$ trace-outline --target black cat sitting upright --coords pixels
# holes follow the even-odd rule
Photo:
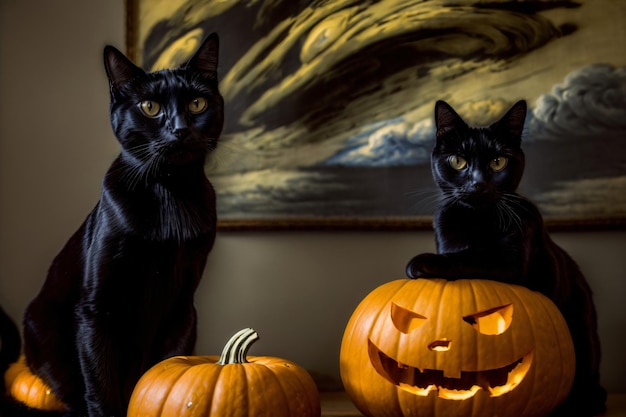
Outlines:
[[[105,175],[100,200],[84,222],[53,261],[41,291],[27,308],[24,320],[24,349],[29,367],[53,388],[54,393],[68,406],[67,416],[124,417],[134,384],[148,368],[167,357],[192,354],[196,338],[196,315],[193,298],[215,238],[216,226],[215,193],[204,172],[206,155],[216,147],[223,123],[223,101],[217,87],[218,37],[212,33],[192,58],[180,68],[147,73],[129,61],[121,52],[109,46],[104,49],[105,68],[110,82],[110,114],[113,130],[121,145],[121,152]]]
[[[599,384],[600,345],[597,330],[597,318],[590,287],[576,264],[568,254],[553,242],[546,231],[541,214],[534,204],[516,193],[524,169],[525,159],[520,145],[526,113],[526,102],[519,101],[497,122],[486,128],[470,128],[446,102],[438,101],[435,109],[436,141],[431,158],[432,175],[440,191],[440,201],[434,220],[437,254],[419,254],[409,261],[406,271],[409,278],[428,277],[439,277],[451,280],[462,278],[481,278],[521,285],[540,292],[549,297],[559,308],[567,322],[574,341],[577,363],[575,382],[567,401],[553,415],[589,417],[605,410],[606,391]]]

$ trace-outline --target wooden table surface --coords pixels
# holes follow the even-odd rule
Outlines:
[[[343,392],[324,392],[320,394],[322,407],[322,417],[364,417],[350,401],[347,395]],[[609,394],[607,405],[607,413],[602,417],[626,417],[626,393],[624,394]]]

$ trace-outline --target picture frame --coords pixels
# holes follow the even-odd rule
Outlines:
[[[226,122],[219,146],[206,171],[217,191],[219,230],[431,230],[437,195],[430,171],[429,155],[434,142],[433,113],[435,100],[444,99],[470,124],[483,125],[494,122],[518,99],[526,99],[530,107],[522,140],[527,164],[519,192],[538,205],[551,231],[626,229],[626,153],[621,149],[626,132],[626,110],[619,98],[626,90],[626,38],[615,13],[624,13],[609,0],[543,2],[541,7],[512,0],[490,5],[469,0],[464,8],[447,7],[437,2],[361,1],[349,0],[313,1],[235,2],[216,2],[209,0],[126,0],[127,56],[148,71],[184,64],[204,37],[215,30],[220,36],[219,88],[225,99]]]

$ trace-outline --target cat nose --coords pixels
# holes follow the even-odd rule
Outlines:
[[[485,190],[486,186],[486,181],[483,174],[480,172],[476,172],[472,173],[471,183],[470,184],[472,188],[475,192],[481,192]]]
[[[186,121],[184,117],[182,115],[178,115],[174,117],[172,125],[172,129],[174,134],[179,138],[183,136],[188,130],[188,126]]]
[[[472,183],[472,187],[474,191],[479,192],[484,191],[486,187],[486,184],[483,182],[476,181]]]

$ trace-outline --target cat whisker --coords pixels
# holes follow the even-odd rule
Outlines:
[[[161,152],[150,151],[150,153],[146,152],[145,154],[134,155],[135,157],[139,157],[139,163],[134,164],[125,171],[122,180],[126,182],[130,190],[134,190],[139,184],[147,182],[148,178],[151,178],[151,175],[157,171],[156,166],[158,165],[157,161],[159,158]]]
[[[496,203],[496,210],[499,216],[501,230],[505,230],[511,227],[512,223],[523,233],[523,223],[521,218],[514,208],[510,207],[508,203],[513,202],[504,198]]]
[[[158,175],[159,167],[164,158],[165,151],[165,146],[160,146],[155,149],[153,156],[149,160],[146,168],[144,172],[144,181],[146,181],[150,178],[156,178]]]
[[[217,148],[218,138],[214,138],[212,137],[207,139],[207,144],[206,148],[209,153],[215,151]]]
[[[508,203],[515,206],[518,209],[523,211],[527,213],[531,213],[526,203],[527,200],[523,197],[516,194],[507,193],[503,194],[502,199]]]
[[[411,205],[412,211],[418,214],[431,214],[434,212],[440,201],[440,194],[438,190],[431,188],[425,189],[418,189],[410,191],[405,194],[407,198],[411,200],[415,200],[415,203]]]
[[[128,184],[128,186],[131,191],[135,189],[135,188],[140,182],[142,176],[142,172],[144,165],[142,160],[142,164],[134,164],[129,167],[125,170],[123,175],[121,179]]]
[[[504,196],[510,200],[521,206],[522,208],[525,207],[523,203],[527,201],[525,198],[517,194],[509,193],[504,194]]]
[[[459,197],[455,194],[453,189],[450,189],[442,187],[441,192],[439,196],[439,205],[440,207],[453,205],[459,202]]]

